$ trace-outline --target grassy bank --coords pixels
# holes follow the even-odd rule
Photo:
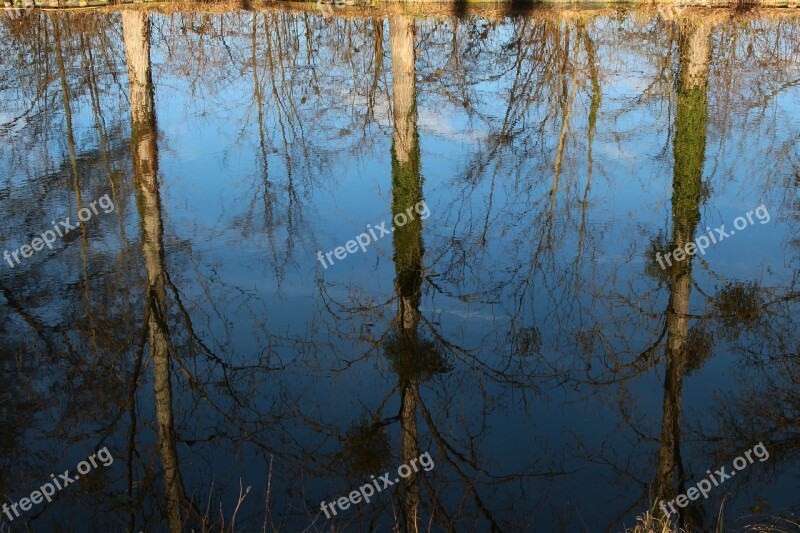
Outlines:
[[[767,533],[797,533],[800,529],[800,522],[793,518],[789,518],[773,516],[765,517],[742,517],[737,524],[726,527],[721,521],[723,516],[719,513],[718,522],[710,532],[715,533],[721,533],[728,531],[760,532]],[[625,533],[691,533],[698,530],[690,528],[685,529],[678,526],[674,521],[670,521],[654,508],[637,517],[635,526],[625,529]]]

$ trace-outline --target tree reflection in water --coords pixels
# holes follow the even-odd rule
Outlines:
[[[430,450],[437,468],[415,474],[374,500],[339,513],[335,527],[415,530],[615,529],[658,499],[673,499],[697,475],[763,440],[771,455],[768,468],[753,469],[680,516],[686,527],[712,528],[726,492],[737,495],[725,519],[738,518],[763,490],[779,513],[792,506],[785,474],[797,466],[796,202],[798,29],[796,20],[771,11],[722,18],[685,11],[669,22],[650,12],[536,11],[499,20],[490,15],[456,18],[345,10],[333,15],[271,9],[232,12],[31,13],[0,23],[2,225],[8,247],[62,212],[73,214],[86,198],[112,193],[118,217],[85,223],[78,238],[0,275],[0,367],[5,378],[0,488],[10,498],[87,450],[107,444],[119,460],[29,519],[34,528],[164,530],[240,528],[278,530],[327,529],[317,503]],[[782,224],[661,270],[653,252],[682,245],[760,198]],[[398,227],[389,240],[325,272],[313,272],[318,245],[360,232],[366,222],[390,217],[425,199],[433,216]]]

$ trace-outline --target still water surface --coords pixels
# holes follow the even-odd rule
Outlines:
[[[712,526],[723,502],[726,527],[741,527],[743,515],[798,512],[799,349],[800,19],[782,14],[684,13],[677,19],[646,11],[536,12],[510,17],[346,16],[307,12],[168,13],[127,11],[71,14],[35,13],[0,20],[0,249],[13,251],[107,193],[115,205],[15,266],[0,267],[1,491],[4,501],[16,501],[105,445],[115,459],[60,492],[58,500],[23,513],[33,531],[177,531],[223,524],[236,530],[330,531],[320,506],[428,451],[435,465],[338,514],[335,530],[619,531],[658,498],[672,498],[761,441],[771,453],[687,508],[684,520],[701,530]],[[317,258],[422,201],[429,212],[331,265]],[[697,255],[662,269],[656,259],[724,224],[729,236]],[[733,220],[762,205],[761,215],[733,235]]]

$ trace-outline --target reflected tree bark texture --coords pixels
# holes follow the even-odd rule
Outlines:
[[[671,249],[682,248],[694,239],[695,230],[699,221],[708,109],[708,71],[711,51],[710,38],[710,24],[703,22],[682,24],[679,45],[680,66],[675,124],[672,212],[673,223]],[[690,297],[692,280],[692,255],[681,261],[673,260],[670,268],[670,292],[666,320],[667,336],[665,381],[657,470],[654,487],[656,501],[671,500],[684,491],[685,480],[680,451],[682,394],[683,380],[688,362]]]
[[[134,179],[142,227],[142,250],[147,276],[147,322],[150,352],[153,362],[153,374],[155,405],[158,428],[158,447],[163,466],[168,520],[170,531],[182,531],[183,526],[181,506],[185,498],[183,483],[180,472],[176,443],[177,439],[173,411],[173,396],[170,372],[170,356],[172,349],[167,322],[167,299],[162,217],[158,177],[157,133],[150,56],[150,25],[148,13],[128,10],[122,12],[123,36],[128,63],[129,91],[131,110],[131,148],[133,156]]]
[[[417,421],[417,398],[419,394],[419,358],[420,345],[418,336],[420,295],[422,280],[422,221],[417,214],[403,226],[396,225],[393,237],[397,301],[395,368],[398,372],[401,401],[400,413],[402,458],[405,465],[419,456]],[[394,123],[392,146],[392,216],[408,216],[405,210],[417,204],[423,198],[420,162],[419,136],[417,130],[417,114],[414,51],[414,19],[409,16],[398,16],[389,20],[393,89],[392,99]],[[418,474],[414,472],[405,480],[402,503],[403,531],[418,531],[420,494]]]

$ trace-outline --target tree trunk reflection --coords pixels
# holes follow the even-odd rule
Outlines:
[[[681,248],[693,240],[696,227],[699,221],[703,170],[706,140],[708,73],[710,54],[710,26],[704,23],[682,23],[679,44],[680,67],[675,124],[673,188],[672,208],[673,222],[671,249]],[[692,257],[688,256],[682,261],[673,260],[670,269],[670,294],[666,320],[667,328],[666,364],[662,421],[655,488],[655,496],[658,501],[674,499],[677,493],[684,492],[684,475],[680,452],[680,434],[683,378],[686,370],[688,354],[690,297],[692,278]],[[686,521],[682,514],[680,522]]]
[[[418,337],[420,293],[422,278],[422,222],[416,214],[414,219],[401,226],[397,225],[393,234],[394,258],[396,272],[395,287],[398,299],[396,367],[399,371],[399,385],[401,393],[401,406],[400,413],[402,458],[405,465],[419,456],[416,401],[419,381],[417,360],[420,347]],[[417,117],[414,54],[414,19],[408,16],[401,16],[390,19],[390,38],[393,84],[393,105],[394,127],[392,149],[392,216],[403,213],[422,199],[419,142],[417,131]],[[405,480],[402,504],[403,530],[417,531],[420,497],[418,474],[414,472]]]
[[[142,250],[147,274],[149,310],[148,326],[150,348],[154,371],[154,389],[159,451],[163,465],[168,521],[171,532],[182,531],[181,505],[185,496],[179,468],[173,410],[172,386],[170,372],[170,354],[172,350],[167,323],[167,301],[161,204],[157,172],[158,168],[157,135],[150,58],[150,27],[147,13],[127,10],[122,12],[123,37],[128,64],[129,94],[131,109],[131,145],[137,201],[142,227]]]

